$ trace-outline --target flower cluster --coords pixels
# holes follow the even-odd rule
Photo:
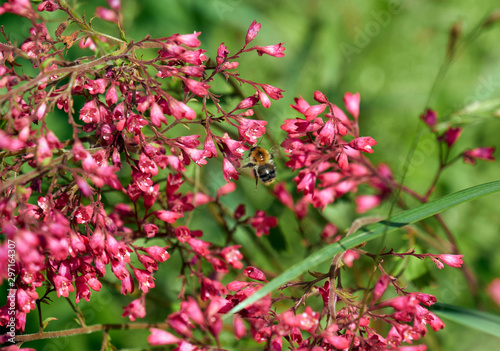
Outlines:
[[[0,307],[0,326],[7,326],[14,312],[15,329],[23,334],[29,313],[56,297],[91,301],[93,293],[101,290],[104,282],[113,283],[123,295],[138,294],[123,309],[122,317],[134,322],[147,316],[150,292],[158,283],[162,264],[175,254],[179,263],[180,307],[166,317],[165,330],[153,327],[147,341],[153,345],[176,344],[179,350],[211,350],[223,342],[224,315],[264,286],[275,275],[254,263],[250,250],[235,239],[241,228],[250,229],[258,242],[281,223],[263,209],[247,214],[247,206],[239,200],[232,209],[224,201],[235,195],[241,162],[247,151],[266,135],[266,121],[253,116],[256,104],[269,109],[272,100],[283,99],[283,89],[242,78],[236,70],[243,53],[284,57],[284,43],[264,46],[252,45],[262,26],[253,20],[241,48],[233,54],[221,43],[211,56],[200,45],[201,32],[125,41],[100,32],[64,0],[42,0],[35,9],[28,0],[10,0],[0,6],[0,15],[9,12],[32,24],[28,35],[20,45],[7,39],[0,44],[0,107],[2,111],[0,137],[0,263],[10,270],[0,272],[1,282],[11,282],[16,292],[15,304]],[[287,345],[296,350],[425,350],[425,345],[401,346],[424,337],[429,325],[435,332],[445,326],[427,307],[436,302],[434,295],[406,291],[402,282],[384,271],[381,256],[428,258],[439,268],[463,266],[463,257],[454,247],[451,254],[417,254],[413,251],[372,254],[358,246],[335,257],[328,273],[312,272],[313,282],[289,282],[278,297],[268,295],[232,316],[234,339],[249,338],[271,350],[280,350]],[[375,139],[359,134],[360,94],[344,94],[345,112],[316,90],[313,106],[299,96],[291,106],[301,117],[285,120],[281,128],[288,134],[281,144],[288,158],[286,165],[295,173],[296,195],[289,191],[290,184],[279,182],[269,192],[294,213],[301,227],[309,213],[309,204],[320,211],[347,193],[354,194],[357,213],[363,213],[379,205],[399,188],[425,203],[433,190],[422,196],[398,184],[387,164],[373,165],[365,155],[374,152]],[[376,286],[363,288],[341,284],[341,268],[356,268],[362,258],[372,259],[379,270]],[[437,113],[429,109],[421,118],[436,135],[436,141],[450,149],[462,133],[460,127],[451,127],[441,134],[437,127]],[[114,23],[124,38],[121,1],[108,0],[108,7],[97,7],[93,20]],[[244,87],[249,93],[218,95],[211,86],[218,75]],[[319,245],[339,241],[343,237],[335,223],[322,223],[316,236]],[[493,160],[494,148],[478,148],[462,152],[463,161],[474,164],[478,159]],[[210,179],[192,175],[191,169],[207,171],[209,161],[218,166],[215,178],[227,181],[223,186],[209,187]],[[192,223],[196,213],[218,225],[218,243],[212,243],[210,229]],[[47,29],[46,11],[66,17],[53,33]],[[76,43],[87,55],[74,61],[66,59]],[[286,287],[306,286],[299,299],[284,293]],[[45,337],[41,310],[39,312],[41,331],[25,341]],[[67,125],[57,128],[59,114],[66,114]],[[369,186],[371,193],[357,194],[361,183]],[[10,242],[15,242],[14,264],[10,264]],[[389,298],[382,300],[390,286],[395,288]],[[303,235],[303,240],[312,249],[319,249]],[[451,163],[446,152],[441,169]],[[137,50],[150,50],[150,55],[143,55]],[[496,281],[491,290],[498,291]]]
[[[409,293],[399,286],[396,278],[383,273],[377,281],[364,309],[349,290],[337,286],[332,290],[329,279],[321,287],[314,286],[323,303],[323,311],[315,311],[307,305],[300,314],[294,307],[282,313],[276,313],[272,307],[274,302],[269,295],[239,312],[233,319],[234,337],[238,339],[245,337],[250,329],[252,338],[257,342],[266,344],[266,349],[281,350],[286,342],[298,350],[348,349],[351,345],[357,350],[427,350],[426,345],[400,346],[404,343],[411,343],[425,336],[428,331],[428,325],[434,332],[444,328],[445,324],[427,308],[437,301],[433,295],[415,292]],[[255,267],[247,267],[243,273],[253,281],[233,281],[224,286],[214,286],[213,290],[217,292],[211,298],[205,313],[192,298],[182,302],[180,311],[170,314],[166,322],[178,336],[166,331],[152,328],[148,340],[154,345],[177,344],[179,348],[186,347],[194,348],[199,342],[191,331],[196,328],[204,330],[218,340],[221,330],[222,316],[254,293],[267,281],[265,274]],[[441,260],[453,267],[461,267],[461,257],[451,255],[418,255],[411,253],[398,254],[391,251],[383,255],[413,255],[417,257],[426,256]],[[391,283],[401,296],[381,300]],[[372,325],[374,321],[386,324],[390,327],[384,336]],[[326,325],[321,325],[325,315],[329,316]],[[338,303],[345,304],[337,312],[336,308]]]
[[[287,137],[281,144],[289,159],[285,165],[293,170],[300,170],[294,180],[297,186],[297,190],[302,192],[304,196],[294,206],[290,201],[291,197],[284,186],[278,187],[275,191],[276,196],[287,206],[293,209],[299,218],[303,218],[307,213],[308,203],[321,210],[348,192],[356,193],[359,185],[365,182],[377,192],[373,195],[359,195],[356,199],[358,213],[362,213],[379,205],[384,198],[389,194],[393,186],[392,173],[386,165],[382,164],[377,167],[373,166],[362,153],[374,153],[372,146],[376,145],[376,141],[371,137],[359,136],[359,109],[360,97],[359,93],[345,93],[344,98],[344,103],[349,116],[341,109],[329,100],[323,93],[316,91],[313,98],[320,104],[311,105],[300,96],[291,107],[304,116],[293,119],[286,119],[281,128],[287,133]]]
[[[422,121],[426,124],[430,131],[436,135],[437,141],[445,145],[448,152],[444,153],[442,163],[444,165],[448,165],[456,160],[447,161],[449,150],[458,140],[462,132],[463,128],[459,126],[455,127],[451,126],[446,129],[443,133],[439,133],[438,126],[438,116],[436,111],[429,109],[427,109],[420,117]],[[462,152],[459,156],[463,157],[464,162],[474,165],[477,160],[495,161],[493,154],[496,147],[478,147],[480,148],[469,149]]]
[[[130,45],[123,51],[102,57],[96,56],[74,62],[57,60],[61,43],[69,50],[75,41],[83,48],[97,51],[104,44],[116,48],[121,41],[95,32],[92,37],[83,33],[93,30],[85,20],[74,16],[75,12],[63,1],[43,1],[35,11],[27,1],[11,0],[0,7],[0,13],[9,12],[28,18],[32,23],[30,35],[19,48],[9,41],[0,47],[0,88],[6,88],[8,92],[0,97],[0,104],[9,107],[3,115],[3,128],[0,135],[3,162],[0,207],[1,212],[0,225],[4,237],[17,243],[16,268],[16,329],[24,331],[27,313],[35,309],[37,300],[42,298],[37,289],[45,284],[60,297],[67,297],[74,291],[77,303],[82,299],[89,301],[93,292],[102,288],[101,280],[110,270],[120,283],[122,294],[131,294],[137,287],[143,294],[124,308],[123,316],[132,320],[146,316],[146,295],[155,285],[154,273],[168,257],[167,246],[174,245],[191,257],[190,266],[202,259],[210,263],[215,273],[227,273],[229,268],[242,269],[242,256],[236,245],[209,248],[211,244],[201,239],[203,231],[190,229],[179,223],[186,214],[207,203],[218,203],[220,197],[234,191],[234,182],[218,190],[216,199],[205,191],[191,192],[180,188],[188,179],[185,172],[191,161],[200,166],[222,153],[222,172],[225,179],[238,179],[238,168],[244,152],[265,133],[265,121],[251,119],[253,106],[260,102],[265,107],[270,107],[270,99],[282,99],[281,89],[241,78],[235,70],[238,56],[251,51],[282,58],[284,49],[282,45],[248,47],[259,31],[261,25],[254,21],[250,27],[242,49],[233,55],[221,43],[214,65],[207,67],[206,50],[200,49],[199,32],[156,39],[148,38]],[[209,83],[217,74],[251,86],[256,92],[228,107],[220,104]],[[53,34],[49,34],[42,16],[43,11],[59,11],[84,29],[65,36],[66,25],[62,23]],[[68,114],[72,138],[62,142],[47,122],[55,108]],[[269,233],[269,228],[277,225],[275,219],[259,209],[255,216],[242,219],[241,223],[253,226],[258,236]],[[208,279],[202,271],[197,271],[204,301],[219,295],[220,279]],[[96,12],[96,17],[119,24],[121,20],[120,1],[109,1],[110,9],[99,7]],[[19,73],[14,67],[21,58],[28,59],[40,75],[32,77]],[[174,127],[197,123],[205,129],[206,136],[179,134]],[[227,132],[218,135],[212,131],[214,125],[225,121],[238,137],[231,137]],[[149,60],[138,59],[134,51],[139,49],[156,49],[156,58]],[[137,244],[137,239],[163,237],[167,241],[165,246]],[[202,99],[204,115],[200,115],[189,104],[195,99]],[[106,196],[112,191],[123,200],[111,205]],[[5,325],[10,320],[5,306],[0,314],[0,324]],[[2,253],[7,252],[7,239],[1,246]]]

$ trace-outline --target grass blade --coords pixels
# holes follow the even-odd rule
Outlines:
[[[296,264],[287,270],[264,286],[254,294],[230,310],[226,317],[243,309],[268,294],[276,290],[284,284],[294,279],[314,266],[327,260],[331,260],[333,256],[346,250],[361,244],[377,238],[394,230],[419,221],[463,203],[500,191],[500,181],[495,181],[468,188],[427,203],[413,209],[405,211],[394,216],[389,220],[383,220],[377,223],[369,225],[359,230],[346,238],[325,247],[319,250],[302,261]]]
[[[447,320],[460,324],[469,328],[478,330],[483,332],[500,338],[500,316],[491,314],[489,313],[440,303],[437,303],[429,308],[430,310],[441,318]]]

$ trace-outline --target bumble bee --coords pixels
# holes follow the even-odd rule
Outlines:
[[[275,164],[273,160],[273,156],[270,152],[265,149],[261,147],[252,147],[249,152],[249,161],[251,161],[242,167],[244,168],[249,167],[253,167],[253,171],[256,182],[256,188],[258,185],[259,178],[263,184],[267,186],[275,182],[276,180],[276,168]]]

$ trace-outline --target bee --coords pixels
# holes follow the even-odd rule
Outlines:
[[[244,168],[253,167],[253,171],[256,182],[256,189],[258,185],[259,178],[263,184],[267,186],[275,182],[276,180],[276,167],[274,162],[272,153],[265,149],[257,146],[258,147],[252,147],[249,152],[249,161],[251,161],[242,167]]]

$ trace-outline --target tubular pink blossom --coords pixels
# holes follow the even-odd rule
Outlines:
[[[250,278],[255,280],[267,282],[267,279],[264,273],[260,270],[254,267],[250,266],[244,269],[244,274]]]
[[[372,304],[376,302],[384,293],[386,290],[388,286],[389,280],[389,276],[385,274],[383,274],[378,280],[375,285],[374,288],[372,298]]]
[[[236,190],[236,183],[232,182],[228,182],[220,187],[217,191],[217,198],[219,198],[228,194]]]
[[[366,212],[376,207],[381,203],[381,199],[380,196],[376,195],[360,195],[355,198],[356,208],[356,212],[361,214]]]
[[[167,121],[159,105],[155,102],[151,103],[150,116],[152,124],[158,128],[162,127],[161,126],[161,122],[167,125]]]
[[[349,165],[348,158],[346,153],[342,151],[336,156],[336,160],[339,166],[342,170],[344,170],[348,169]]]
[[[305,195],[314,193],[314,189],[316,181],[316,176],[314,172],[310,172],[304,173],[302,170],[294,180],[297,184],[297,191],[302,190],[304,194]]]
[[[170,96],[167,96],[167,100],[169,109],[171,113],[174,117],[175,118],[179,120],[184,118],[190,120],[194,120],[196,117],[196,112],[185,104],[184,103],[177,100]]]
[[[376,145],[377,143],[373,138],[369,137],[358,137],[360,138],[353,139],[348,145],[354,149],[357,150],[369,153],[373,153],[375,151],[370,147]]]
[[[420,117],[425,124],[432,130],[433,130],[437,123],[437,112],[431,109],[426,109],[426,110]]]
[[[312,203],[315,208],[320,208],[322,211],[329,204],[333,203],[334,202],[336,193],[334,187],[329,187],[319,190],[315,191],[313,196],[312,199]]]
[[[275,100],[279,100],[279,99],[283,98],[282,92],[284,92],[284,90],[283,90],[267,84],[260,84],[260,85],[269,97]]]
[[[134,300],[129,304],[127,306],[123,307],[124,311],[122,315],[122,317],[129,317],[130,321],[135,321],[136,318],[144,318],[146,315],[146,311],[144,302],[145,302],[143,297]]]
[[[192,48],[198,47],[202,44],[201,43],[197,37],[202,33],[200,32],[195,32],[192,34],[182,34],[184,35],[176,34],[172,35],[171,38],[180,44],[183,44],[189,47],[194,47]]]
[[[397,348],[397,351],[425,351],[427,350],[427,346],[424,344],[420,345],[408,346],[401,346]]]
[[[89,198],[92,196],[93,192],[91,188],[88,184],[83,178],[76,176],[75,175],[75,179],[80,190],[85,197]]]
[[[257,90],[257,94],[258,98],[259,99],[261,103],[264,108],[268,108],[272,105],[271,104],[269,97],[263,92],[259,90]]]
[[[193,93],[198,96],[204,96],[208,94],[208,90],[210,87],[210,85],[206,84],[207,83],[196,81],[197,80],[181,77],[184,82],[187,88]]]
[[[175,221],[179,218],[183,216],[183,215],[177,212],[164,210],[160,210],[153,213],[159,219],[165,222],[170,223],[175,223]]]
[[[213,137],[209,134],[207,134],[204,144],[204,149],[203,149],[205,153],[205,157],[209,158],[216,157],[217,157],[217,151],[214,144]]]
[[[238,249],[242,246],[240,245],[234,245],[232,246],[226,247],[221,250],[221,255],[226,261],[229,264],[234,268],[236,269],[240,269],[244,266],[243,265],[241,261],[243,258],[243,256]]]
[[[222,45],[224,44],[222,42],[219,46],[217,53],[216,62],[218,66],[222,64],[226,59],[229,52],[226,46]]]
[[[500,306],[500,278],[496,278],[488,285],[487,292],[495,303],[499,306]]]
[[[249,43],[256,37],[258,33],[261,28],[261,24],[254,20],[251,24],[247,32],[247,34],[245,40],[245,44],[247,44]]]
[[[121,0],[107,0],[109,7],[117,11],[120,11],[121,9]]]
[[[280,182],[278,183],[277,183],[272,191],[273,193],[280,202],[289,208],[293,210],[294,206],[293,198],[289,191],[287,190],[286,185],[284,182]]]
[[[41,165],[43,164],[45,159],[51,158],[52,154],[52,151],[51,151],[46,139],[44,135],[38,139],[37,154],[37,162],[40,166]]]
[[[223,161],[223,175],[226,182],[229,182],[230,179],[233,179],[238,180],[238,176],[239,174],[236,170],[235,168],[230,161],[226,158],[224,158]]]
[[[118,15],[115,11],[102,7],[97,7],[96,12],[96,16],[99,18],[103,19],[103,20],[115,23],[118,22]]]
[[[330,117],[321,129],[318,136],[319,136],[320,144],[328,146],[332,144],[335,136],[335,130],[332,119]]]
[[[434,255],[434,257],[435,257],[444,263],[452,267],[459,268],[463,265],[463,260],[461,259],[465,256],[463,255],[457,255],[444,254],[440,255]]]
[[[349,92],[346,92],[344,96],[344,102],[346,109],[354,118],[356,120],[358,119],[359,113],[360,94],[358,93],[353,94]]]
[[[479,159],[489,161],[493,161],[496,159],[493,155],[494,151],[495,151],[495,147],[483,147],[481,148],[477,148],[470,150],[466,150],[463,154],[464,162],[472,164],[475,164],[476,160]]]
[[[273,45],[267,46],[261,47],[263,46],[255,46],[253,49],[257,50],[258,55],[261,56],[264,54],[279,58],[284,56],[285,47],[281,46],[285,43],[280,43]]]
[[[251,96],[242,100],[237,106],[234,110],[243,109],[247,109],[257,104],[259,100],[259,98],[255,96]]]
[[[328,99],[327,98],[323,93],[319,91],[315,91],[314,93],[314,97],[315,101],[320,102],[318,103],[324,104],[328,103]]]
[[[311,106],[306,110],[304,115],[305,115],[307,121],[310,121],[317,117],[318,115],[324,111],[327,105],[325,104],[321,104],[319,105],[315,105]]]
[[[342,258],[342,262],[343,261],[345,265],[351,268],[353,265],[354,260],[359,259],[360,255],[357,251],[352,250],[348,250],[343,254]]]
[[[310,107],[309,103],[305,100],[299,95],[299,98],[294,98],[295,104],[296,105],[289,105],[300,113],[304,115],[309,107]]]
[[[256,230],[256,234],[259,238],[263,234],[268,236],[271,227],[277,227],[277,218],[269,216],[267,216],[265,212],[261,210],[257,210],[254,216],[250,220],[249,224]]]
[[[153,345],[163,345],[174,344],[182,342],[182,339],[181,339],[170,333],[166,331],[160,329],[154,328],[150,328],[151,335],[149,335],[147,339],[150,344]]]
[[[246,327],[244,323],[242,318],[237,314],[235,314],[233,319],[234,335],[237,340],[241,339],[242,338],[246,335],[247,332]]]
[[[445,131],[438,139],[440,141],[446,143],[450,148],[457,141],[460,136],[462,131],[462,127],[453,128],[451,127]]]

